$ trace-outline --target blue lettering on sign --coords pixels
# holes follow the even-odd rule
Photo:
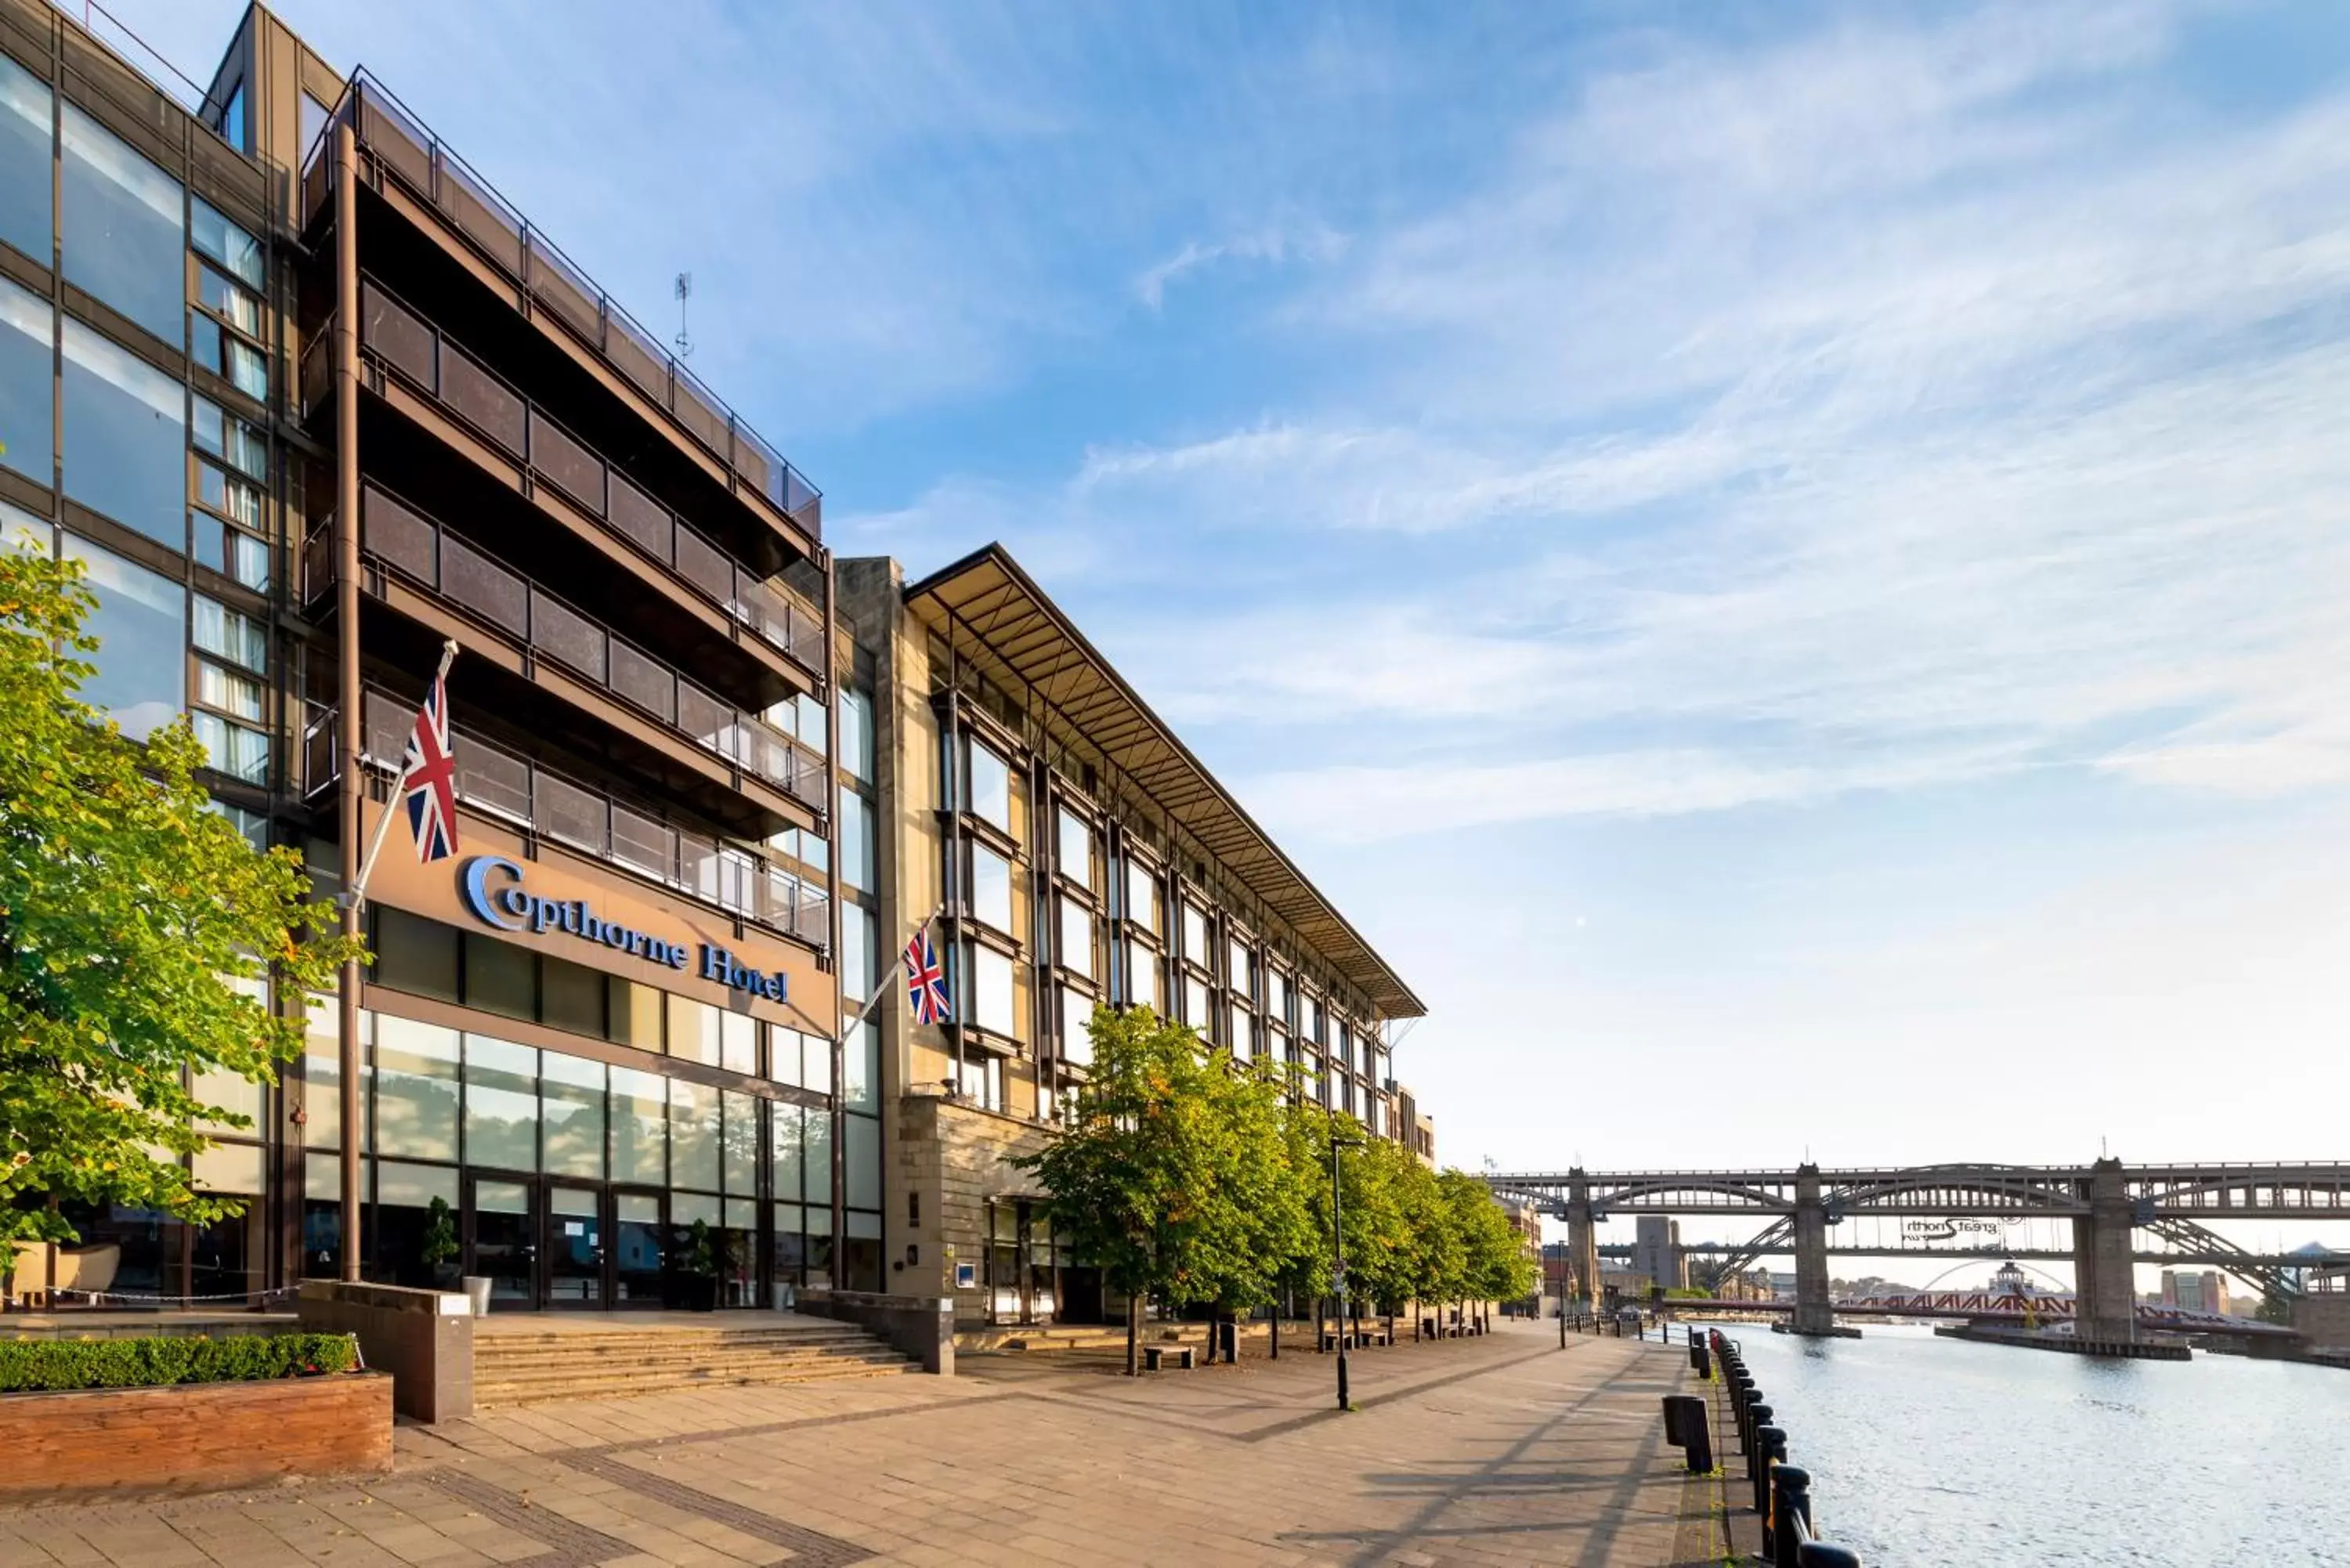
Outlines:
[[[541,935],[558,931],[682,971],[689,966],[687,946],[597,916],[586,900],[556,900],[532,894],[523,885],[523,867],[509,857],[480,855],[464,862],[459,879],[462,900],[470,915],[495,929]],[[726,948],[705,942],[699,944],[702,978],[780,1003],[787,999],[787,979],[782,971],[767,972],[741,964]]]

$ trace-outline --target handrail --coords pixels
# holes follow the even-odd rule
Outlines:
[[[819,755],[754,714],[720,701],[671,665],[648,654],[531,580],[499,565],[424,513],[369,481],[363,492],[360,532],[362,555],[594,684],[731,764],[746,768],[821,814],[828,810],[828,770]],[[323,525],[304,541],[305,598],[315,599],[331,579],[331,554],[315,544],[326,531]]]
[[[452,727],[455,794],[471,808],[546,836],[706,904],[821,948],[830,947],[830,903],[825,888],[746,851],[677,826],[497,746],[463,727]],[[361,766],[396,779],[402,770],[416,706],[372,686],[363,693]],[[302,738],[305,797],[316,796],[338,776],[337,709],[312,703]]]
[[[432,398],[442,409],[518,461],[619,538],[821,680],[825,670],[822,621],[816,609],[774,582],[761,579],[545,412],[539,406],[373,278],[362,284],[360,346],[369,358]]]
[[[349,124],[359,143],[376,155],[379,166],[450,219],[487,257],[586,344],[674,419],[679,427],[816,540],[821,538],[821,493],[746,422],[495,191],[475,170],[432,132],[364,67],[356,69],[315,145],[305,152],[301,184],[306,222],[325,200],[334,161],[326,155],[326,140],[338,125]]]

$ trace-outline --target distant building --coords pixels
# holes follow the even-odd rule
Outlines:
[[[2214,1315],[2227,1315],[2230,1310],[2225,1276],[2217,1271],[2164,1270],[2161,1274],[2160,1301],[2164,1306]]]
[[[1686,1288],[1688,1284],[1687,1261],[1680,1241],[1678,1220],[1665,1216],[1638,1216],[1633,1257],[1633,1268],[1669,1288]]]

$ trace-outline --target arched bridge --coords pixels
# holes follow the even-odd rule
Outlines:
[[[1570,1260],[1584,1300],[1596,1299],[1596,1222],[1616,1214],[1753,1215],[1768,1220],[1763,1231],[1725,1257],[1724,1270],[1741,1269],[1765,1253],[1793,1252],[1798,1280],[1793,1323],[1799,1332],[1825,1332],[1831,1325],[1828,1230],[1848,1218],[1868,1216],[1945,1219],[2063,1219],[2071,1222],[2078,1310],[2085,1332],[2117,1341],[2134,1338],[2137,1319],[2133,1265],[2137,1259],[2203,1258],[2267,1290],[2286,1288],[2285,1272],[2276,1260],[2258,1257],[2209,1229],[2206,1220],[2350,1220],[2350,1165],[2340,1162],[2129,1166],[2110,1158],[2082,1167],[1970,1165],[1825,1169],[1808,1164],[1786,1169],[1488,1173],[1483,1179],[1497,1194],[1528,1200],[1568,1221]],[[2139,1253],[2133,1233],[2143,1227],[2168,1243],[2168,1251]]]

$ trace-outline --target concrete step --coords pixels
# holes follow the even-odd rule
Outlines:
[[[477,1404],[489,1407],[546,1403],[565,1399],[619,1397],[714,1386],[788,1384],[903,1375],[920,1365],[853,1325],[817,1319],[778,1324],[705,1328],[505,1330],[476,1336],[474,1389]]]

